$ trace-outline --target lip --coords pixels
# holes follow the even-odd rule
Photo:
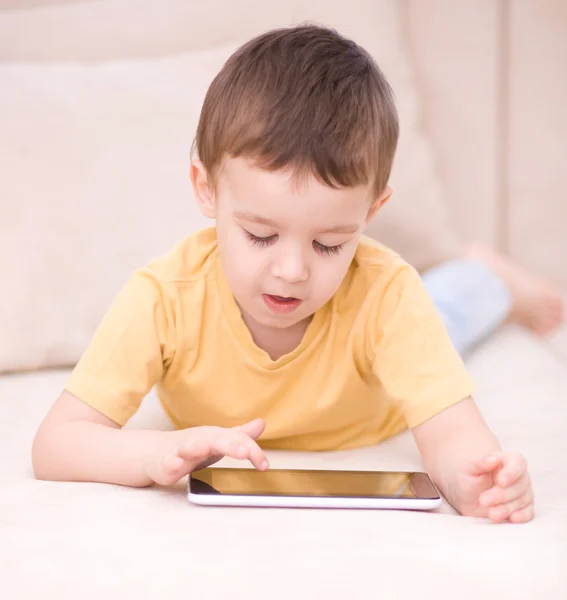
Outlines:
[[[271,295],[267,294],[263,294],[263,300],[270,310],[276,313],[283,314],[290,313],[297,309],[303,301],[297,298],[285,299],[285,300],[278,296]]]

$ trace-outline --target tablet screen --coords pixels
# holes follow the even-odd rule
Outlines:
[[[427,474],[418,472],[354,471],[290,470],[271,469],[263,472],[251,469],[207,468],[192,474],[190,480],[190,493],[202,495],[217,494],[243,496],[261,496],[340,497],[438,499],[439,495]]]

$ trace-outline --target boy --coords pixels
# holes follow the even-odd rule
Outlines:
[[[410,426],[428,471],[452,505],[464,515],[486,516],[495,521],[526,522],[534,517],[533,496],[524,458],[502,450],[471,399],[472,384],[417,273],[391,250],[360,237],[366,225],[392,194],[387,184],[397,142],[398,124],[391,89],[377,66],[363,49],[333,31],[311,25],[269,32],[245,44],[227,62],[208,90],[195,139],[199,158],[191,164],[192,183],[201,211],[217,221],[215,228],[187,237],[168,254],[136,272],[115,300],[57,402],[37,432],[32,458],[37,478],[98,481],[134,486],[174,483],[192,471],[225,455],[248,460],[259,470],[270,466],[257,440],[263,433],[262,447],[325,450],[375,444]],[[173,432],[121,430],[155,383],[163,406],[179,430]]]

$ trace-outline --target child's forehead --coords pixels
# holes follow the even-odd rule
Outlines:
[[[272,172],[254,168],[250,169],[242,165],[235,165],[224,171],[225,182],[219,187],[219,199],[221,204],[226,201],[225,205],[236,220],[248,223],[252,222],[281,230],[315,232],[352,233],[360,229],[369,209],[368,190],[364,187],[335,189],[321,183],[312,177],[298,186],[293,182],[291,172]]]
[[[371,191],[371,185],[363,185],[348,187],[333,187],[320,181],[313,172],[298,173],[291,167],[278,170],[269,170],[261,167],[249,159],[238,157],[225,160],[218,176],[219,187],[227,188],[236,199],[244,201],[248,199],[253,200],[259,197],[269,204],[269,199],[291,201],[295,198],[300,201],[321,201],[333,204],[342,200],[350,200],[352,205],[357,200],[365,200],[369,198]]]

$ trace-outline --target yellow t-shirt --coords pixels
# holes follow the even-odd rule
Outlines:
[[[416,271],[391,250],[363,237],[344,280],[334,297],[314,315],[298,348],[274,361],[255,344],[244,322],[220,266],[215,229],[206,229],[184,239],[169,254],[158,258],[133,274],[110,308],[66,385],[67,390],[120,425],[126,424],[154,383],[164,408],[178,428],[203,425],[234,426],[260,416],[267,422],[262,441],[263,447],[312,450],[326,450],[375,444],[407,427],[413,427],[471,394],[472,381],[449,339],[442,322]]]

